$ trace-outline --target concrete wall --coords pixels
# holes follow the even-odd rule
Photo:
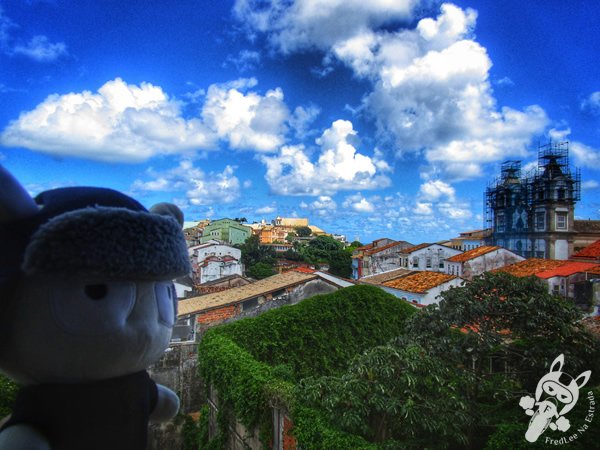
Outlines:
[[[186,414],[200,410],[198,406],[203,402],[204,390],[201,379],[197,374],[197,342],[181,344],[172,344],[159,361],[148,370],[153,380],[168,387],[177,393],[181,402],[180,414]],[[181,429],[183,421],[180,416],[170,421],[162,424],[152,424],[149,428],[149,437],[148,450],[177,450],[182,448]]]

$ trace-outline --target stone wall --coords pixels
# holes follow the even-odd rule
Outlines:
[[[187,414],[198,411],[206,399],[205,389],[197,371],[197,341],[188,343],[173,343],[158,362],[149,369],[150,376],[158,383],[162,384],[176,392],[179,396],[181,401],[180,414]],[[244,311],[235,306],[229,306],[209,311],[204,314],[212,314],[212,320],[208,320],[210,316],[200,315],[196,320],[197,340],[201,339],[202,335],[209,327],[247,317],[255,317],[268,310],[290,304],[295,304],[306,298],[335,291],[336,287],[320,279],[314,279],[292,288],[279,295],[259,304],[255,307]],[[180,434],[182,421],[179,417],[174,420],[164,424],[151,426],[149,432],[149,443],[148,450],[177,450],[181,448]],[[232,435],[232,448],[238,448],[239,440]],[[245,436],[246,430],[238,430],[235,426],[240,438]]]

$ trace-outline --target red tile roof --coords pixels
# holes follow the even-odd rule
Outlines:
[[[304,273],[312,274],[312,273],[316,272],[316,270],[305,267],[297,267],[293,269],[293,270],[297,272]]]
[[[600,259],[600,240],[598,240],[576,253],[572,255],[573,258],[592,259]]]
[[[439,272],[421,271],[393,280],[382,283],[384,286],[400,290],[417,293],[425,293],[431,289],[459,277]]]
[[[453,262],[465,262],[474,259],[478,257],[496,250],[502,248],[498,246],[481,246],[465,252],[454,256],[448,259],[448,261]]]
[[[565,262],[565,264],[555,268],[541,272],[536,274],[539,278],[548,279],[557,276],[561,276],[565,277],[578,273],[586,272],[592,269],[600,266],[599,264],[592,263],[586,262]]]
[[[393,247],[402,244],[402,242],[394,242],[381,247],[376,247],[365,251],[364,253],[368,255],[372,255],[374,254]]]
[[[531,258],[491,271],[494,272],[504,272],[520,277],[525,277],[535,275],[539,273],[557,268],[567,263],[569,261],[533,258]]]

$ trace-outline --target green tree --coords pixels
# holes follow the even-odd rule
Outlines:
[[[330,376],[304,379],[298,387],[300,397],[308,400],[309,404],[324,412],[330,422],[351,433],[358,433],[371,442],[385,443],[387,448],[448,448],[467,441],[464,431],[468,422],[465,403],[460,399],[460,379],[452,376],[453,369],[440,359],[431,356],[420,346],[402,339],[397,339],[386,345],[372,348],[355,359],[346,373],[340,376]]]
[[[407,325],[407,332],[431,354],[460,368],[462,378],[467,381],[463,396],[468,404],[471,423],[469,430],[469,441],[471,448],[483,446],[486,436],[508,417],[514,417],[514,408],[523,392],[533,390],[538,379],[547,369],[556,356],[563,352],[574,374],[585,368],[595,371],[598,354],[598,342],[582,327],[580,313],[572,303],[549,294],[546,286],[537,277],[519,278],[503,273],[487,274],[476,278],[462,287],[454,288],[444,292],[438,305],[432,305],[413,317]]]
[[[261,245],[258,236],[252,235],[242,244],[235,246],[240,249],[242,254],[241,259],[243,264],[248,268],[260,262],[268,265],[273,266],[275,262],[275,251],[270,247]]]
[[[363,246],[364,245],[360,242],[355,240],[349,245],[351,246],[346,247],[346,251],[347,251],[351,254],[358,248]]]
[[[300,226],[302,227],[296,227],[295,230],[297,236],[302,237],[307,237],[311,236],[312,232],[312,231],[309,227],[305,226]]]
[[[349,278],[352,274],[352,261],[351,257],[349,253],[343,250],[339,250],[331,253],[329,257],[329,271],[331,274],[346,278]]]
[[[249,276],[256,279],[261,279],[269,277],[276,274],[276,272],[271,265],[261,262],[259,262],[249,267],[246,271]]]

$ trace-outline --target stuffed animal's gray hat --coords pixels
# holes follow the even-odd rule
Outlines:
[[[20,272],[27,274],[45,273],[59,276],[83,275],[124,278],[167,280],[189,273],[190,268],[187,250],[181,227],[182,214],[176,206],[161,204],[154,212],[150,212],[135,200],[119,192],[110,189],[82,187],[57,189],[44,192],[32,200],[11,176],[0,167],[0,240],[3,244],[0,260],[0,278],[8,279]]]

